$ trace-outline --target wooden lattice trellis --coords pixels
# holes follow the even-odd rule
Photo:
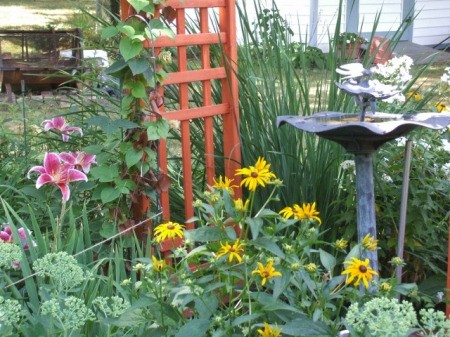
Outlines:
[[[194,216],[193,199],[193,184],[191,155],[191,122],[195,119],[203,119],[204,131],[204,142],[207,183],[212,185],[215,174],[214,121],[215,116],[221,116],[223,129],[224,158],[225,176],[232,177],[239,166],[241,157],[239,136],[238,91],[237,80],[233,70],[237,57],[235,0],[171,0],[169,4],[174,15],[174,25],[176,29],[176,35],[174,39],[162,37],[153,42],[156,50],[166,47],[175,47],[177,51],[177,62],[178,68],[176,72],[171,72],[164,82],[164,86],[171,85],[178,91],[176,95],[179,99],[177,110],[171,110],[161,109],[163,117],[180,122],[182,166],[185,214],[185,220]],[[192,107],[189,102],[189,84],[195,82],[201,83],[202,107]],[[186,24],[186,11],[198,11],[200,32],[196,33],[189,33]],[[200,68],[195,70],[188,70],[188,49],[191,45],[199,49]],[[212,67],[210,46],[220,44],[224,53],[224,61],[217,67]],[[167,146],[165,142],[161,141],[159,151],[160,169],[162,173],[168,174]],[[162,192],[161,201],[164,221],[170,219],[170,201],[168,192]],[[217,103],[212,100],[212,81],[221,81],[221,102]],[[132,14],[132,9],[126,0],[121,0],[121,15],[123,20]],[[218,32],[211,32],[211,16],[213,10],[218,16]],[[194,223],[187,223],[187,229],[193,228]],[[236,196],[240,197],[240,191],[236,191]],[[155,15],[160,15],[159,10]]]

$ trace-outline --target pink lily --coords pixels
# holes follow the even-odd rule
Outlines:
[[[83,171],[83,172],[87,173],[90,171],[90,167],[92,164],[96,164],[96,156],[88,153],[82,152],[64,152],[59,154],[60,159],[65,162],[70,164],[75,167],[81,167]]]
[[[48,130],[54,129],[58,131],[62,134],[62,139],[64,142],[68,141],[69,137],[69,135],[73,133],[74,132],[79,132],[81,136],[83,135],[82,130],[81,128],[77,127],[72,127],[67,124],[64,118],[65,117],[55,117],[50,120],[44,120],[42,123],[43,126],[45,131],[50,131]]]
[[[41,173],[36,182],[36,188],[39,189],[43,185],[48,183],[56,186],[62,191],[62,201],[65,202],[69,199],[70,195],[69,183],[75,181],[87,181],[87,176],[79,170],[74,169],[72,165],[68,163],[61,163],[60,158],[56,153],[45,153],[44,160],[44,166],[35,166],[30,169],[26,177],[30,178],[30,172],[36,172]]]
[[[10,226],[4,226],[3,231],[0,231],[0,240],[7,243],[13,243],[14,240],[13,237],[12,231]],[[17,230],[19,235],[22,246],[25,250],[29,249],[29,245],[28,243],[26,231],[28,231],[29,236],[32,232],[31,231],[22,227]],[[31,240],[33,241],[31,242],[33,246],[37,246],[36,245],[35,241]]]

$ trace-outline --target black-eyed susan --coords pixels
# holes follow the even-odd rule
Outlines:
[[[226,190],[227,191],[231,194],[233,194],[234,190],[233,189],[239,186],[235,185],[232,185],[234,179],[229,179],[229,178],[225,176],[226,177],[219,176],[217,180],[215,178],[213,179],[214,183],[212,187],[216,189]]]
[[[369,264],[369,259],[367,258],[363,261],[354,257],[351,259],[354,261],[346,261],[343,263],[347,265],[346,269],[340,274],[344,275],[348,275],[346,282],[347,285],[353,282],[354,286],[359,286],[360,282],[362,281],[366,289],[369,287],[368,282],[373,280],[373,276],[379,274],[371,268]]]
[[[407,93],[406,96],[409,99],[411,99],[417,102],[418,101],[422,100],[423,98],[423,96],[417,92],[415,91],[411,91]]]
[[[264,158],[258,156],[258,159],[254,166],[250,166],[246,168],[236,169],[236,175],[241,175],[246,177],[241,181],[241,186],[245,186],[250,191],[255,191],[258,186],[265,187],[265,185],[269,183],[276,178],[275,174],[270,171],[270,164],[267,163]]]
[[[447,106],[443,103],[440,103],[436,104],[437,111],[440,112],[447,112],[448,110]]]
[[[165,239],[169,239],[182,238],[183,236],[184,226],[174,222],[170,222],[163,223],[157,226],[154,231],[154,238],[157,243],[164,241]]]
[[[281,335],[282,329],[278,328],[271,327],[268,323],[264,323],[264,330],[260,329],[257,330],[258,334],[262,337],[277,337]]]
[[[274,261],[270,260],[265,267],[261,262],[256,263],[258,264],[258,268],[252,271],[252,275],[259,275],[261,278],[261,285],[263,285],[264,286],[267,281],[268,280],[274,277],[282,276],[281,272],[276,271],[274,267],[273,266],[273,262]]]
[[[217,253],[216,258],[218,259],[223,256],[228,255],[228,261],[231,263],[235,258],[239,264],[240,263],[242,262],[242,256],[244,252],[244,248],[245,244],[240,242],[238,238],[233,244],[228,243],[228,242],[224,244],[220,243],[221,247]]]
[[[363,248],[367,250],[376,250],[377,248],[377,246],[378,240],[377,240],[372,236],[369,234],[365,234],[367,235],[363,238],[361,243]]]
[[[279,212],[284,218],[288,219],[292,217],[297,220],[312,219],[317,220],[320,225],[322,220],[318,217],[319,213],[316,209],[316,202],[312,203],[306,203],[308,204],[303,203],[302,206],[295,204],[291,207],[286,207]]]
[[[164,259],[158,259],[153,255],[152,257],[153,265],[152,267],[154,271],[159,272],[161,272],[165,270],[167,265]]]

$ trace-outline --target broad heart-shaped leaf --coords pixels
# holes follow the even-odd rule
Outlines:
[[[131,148],[126,152],[125,159],[126,164],[128,168],[129,168],[138,163],[142,158],[144,151],[141,149],[137,151],[133,148]]]
[[[137,75],[143,73],[148,69],[150,65],[149,60],[148,60],[145,58],[134,58],[130,60],[129,59],[128,64],[129,66],[133,74],[133,75]]]
[[[327,271],[332,271],[334,268],[336,264],[336,259],[334,256],[327,252],[321,249],[319,249],[319,253],[321,262]]]
[[[119,33],[118,29],[114,26],[110,26],[103,28],[101,32],[101,38],[104,39],[109,39],[113,37]]]
[[[125,36],[121,38],[119,45],[119,50],[125,61],[127,61],[138,55],[143,48],[143,46],[141,42],[137,40],[133,40],[127,36]]]
[[[122,33],[128,36],[129,37],[133,37],[134,33],[135,35],[135,30],[132,26],[128,25],[121,25],[123,26],[119,26],[118,30]]]
[[[115,76],[122,70],[126,68],[128,64],[126,63],[124,59],[120,58],[121,59],[116,60],[113,64],[104,71],[107,75]]]
[[[119,176],[119,170],[117,165],[107,166],[103,165],[101,166],[96,166],[91,168],[90,173],[92,177],[99,180],[99,182],[112,182],[116,178]]]
[[[100,195],[101,195],[101,199],[104,204],[112,201],[116,199],[121,195],[121,191],[118,189],[114,187],[107,187],[103,189]]]
[[[310,337],[328,337],[333,336],[331,328],[324,323],[320,321],[314,321],[309,318],[305,316],[304,317],[300,317],[279,327],[283,330],[282,331],[283,335],[293,336]]]
[[[208,330],[212,321],[209,319],[203,318],[205,319],[193,319],[188,321],[188,323],[181,327],[181,328],[174,337],[185,337],[200,336],[204,336]]]
[[[130,85],[131,89],[131,93],[133,97],[138,98],[145,98],[146,96],[146,91],[144,83],[140,82],[142,81],[137,81],[135,82],[134,82]]]
[[[144,11],[152,15],[154,14],[154,6],[153,1],[145,0],[127,0],[130,5],[134,8],[137,13],[138,13],[143,10]]]

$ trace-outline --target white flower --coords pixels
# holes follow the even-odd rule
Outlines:
[[[445,69],[443,76],[442,74],[441,81],[446,82],[449,86],[450,84],[450,67],[448,67],[446,68]]]
[[[388,175],[384,173],[382,175],[382,180],[386,182],[391,183],[393,182],[393,179]]]
[[[355,164],[354,160],[347,160],[343,161],[340,165],[341,169],[346,170],[350,169],[354,169],[355,168]]]

